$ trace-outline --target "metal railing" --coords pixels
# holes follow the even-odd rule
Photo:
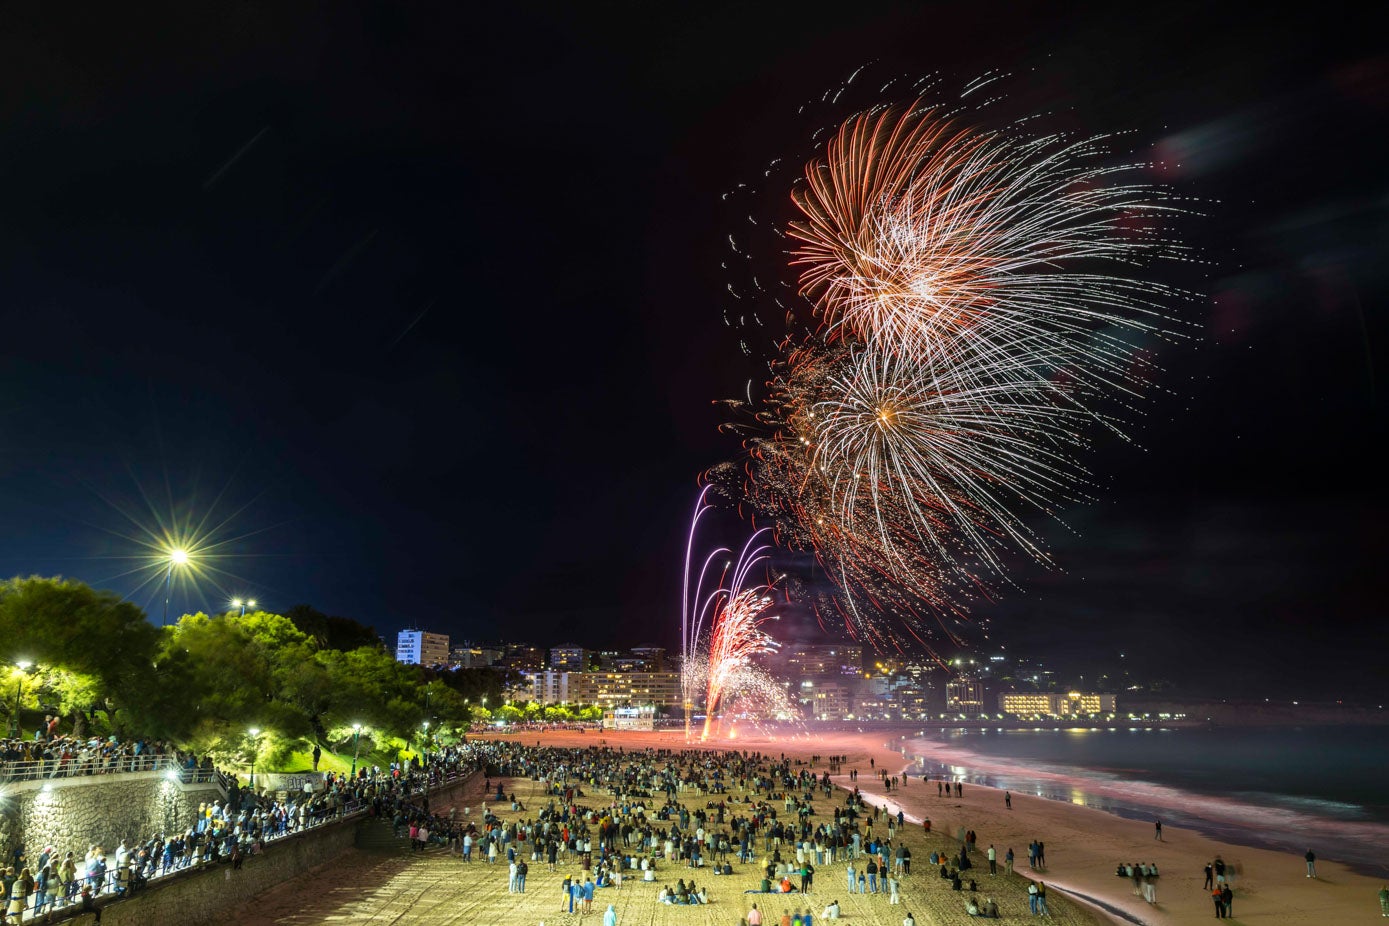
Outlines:
[[[0,761],[0,783],[57,779],[140,772],[176,772],[179,780],[187,783],[215,781],[216,771],[209,767],[189,767],[175,755],[163,754],[96,756],[28,761]]]

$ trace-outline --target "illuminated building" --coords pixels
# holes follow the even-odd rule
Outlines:
[[[784,645],[779,651],[780,661],[786,672],[793,677],[804,676],[829,676],[840,675],[857,677],[862,672],[863,650],[860,645],[836,644],[807,644],[794,643]]]
[[[983,686],[978,680],[962,676],[946,683],[946,714],[961,714],[967,717],[976,717],[983,712]]]
[[[431,633],[419,630],[403,630],[398,633],[396,655],[396,660],[403,663],[430,666],[448,664],[450,653],[448,635]]]
[[[491,666],[501,661],[506,652],[505,646],[500,644],[492,645],[476,645],[467,643],[451,648],[448,662],[451,666],[461,668],[479,668]]]
[[[1056,718],[1084,716],[1113,713],[1116,709],[1116,695],[1072,691],[1056,693],[1007,692],[998,694],[999,712],[1022,717],[1039,717]]]
[[[806,680],[801,682],[798,694],[798,700],[812,718],[819,720],[840,720],[850,713],[853,690],[852,685],[833,679],[828,680]]]
[[[565,644],[551,648],[549,656],[549,668],[558,671],[584,672],[589,668],[589,651],[583,647],[573,644]]]
[[[680,706],[682,693],[679,672],[569,672],[549,670],[530,674],[530,699],[542,704],[597,704],[605,708],[633,704],[648,704],[660,707]]]

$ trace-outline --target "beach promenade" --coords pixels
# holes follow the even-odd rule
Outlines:
[[[846,891],[844,862],[818,866],[811,896],[744,894],[759,885],[759,865],[734,863],[731,877],[662,862],[654,884],[630,877],[621,889],[598,889],[592,913],[584,918],[561,911],[561,881],[581,871],[577,860],[549,873],[544,862],[532,864],[525,896],[507,893],[507,864],[464,863],[441,847],[419,852],[376,853],[353,850],[323,868],[245,903],[233,920],[245,924],[479,924],[598,923],[611,903],[621,924],[729,926],[740,921],[755,902],[772,924],[787,910],[810,909],[818,920],[828,903],[838,899],[845,921],[897,926],[910,910],[919,924],[979,923],[964,912],[966,893],[955,892],[926,861],[932,851],[958,854],[957,833],[970,828],[978,835],[970,875],[979,883],[978,900],[994,897],[1005,921],[1028,920],[1027,877],[1047,882],[1052,922],[1077,926],[1107,922],[1194,923],[1214,917],[1214,906],[1203,886],[1203,865],[1219,855],[1227,863],[1235,896],[1234,920],[1287,925],[1381,921],[1376,896],[1380,883],[1328,861],[1318,861],[1318,879],[1306,879],[1301,855],[1231,846],[1168,826],[1158,842],[1151,822],[1125,820],[1085,807],[1013,793],[1009,810],[1000,791],[966,784],[962,797],[945,798],[916,778],[885,796],[876,769],[899,773],[906,761],[874,734],[838,734],[774,740],[744,738],[709,748],[738,748],[774,756],[849,755],[836,784],[859,787],[867,800],[909,819],[902,831],[913,854],[913,873],[903,880],[901,906],[888,905],[888,894],[851,894]],[[672,734],[540,733],[546,746],[682,749],[684,737]],[[1156,906],[1135,895],[1131,884],[1113,874],[1118,862],[1156,862],[1160,871]],[[659,886],[692,876],[713,900],[705,906],[670,906],[656,902]],[[525,813],[493,806],[503,820],[533,816],[544,801],[533,781],[502,779],[502,786],[527,804]],[[1045,841],[1047,868],[1029,872],[1028,843]],[[832,801],[816,798],[817,815],[827,816],[846,796],[838,791]],[[991,844],[997,849],[999,876],[989,876],[985,852]],[[717,797],[689,793],[680,801],[694,809]],[[1014,876],[1002,875],[1004,854],[1011,846],[1016,856]],[[602,792],[588,794],[580,803],[598,809],[610,799]],[[926,835],[921,820],[931,819],[932,834]],[[528,733],[523,741],[534,746],[538,734]],[[848,782],[848,770],[859,771],[857,782]]]

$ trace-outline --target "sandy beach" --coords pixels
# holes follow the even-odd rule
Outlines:
[[[1167,825],[1159,842],[1151,822],[1129,821],[1091,808],[1014,793],[1010,811],[1000,790],[965,784],[962,798],[944,798],[913,774],[909,784],[885,798],[876,768],[898,774],[908,762],[900,751],[886,747],[884,734],[832,734],[783,738],[740,737],[732,742],[704,744],[709,749],[731,748],[800,758],[837,753],[850,757],[836,783],[850,787],[847,770],[858,768],[857,784],[868,800],[910,820],[905,832],[914,855],[914,874],[903,883],[903,906],[889,906],[885,895],[847,895],[842,865],[826,865],[818,873],[813,897],[743,894],[756,883],[753,865],[736,865],[733,878],[702,876],[715,901],[704,907],[670,907],[655,903],[655,886],[629,881],[622,891],[600,890],[594,917],[614,903],[621,924],[733,924],[756,902],[780,916],[783,907],[810,906],[817,915],[830,900],[839,899],[847,921],[897,925],[909,909],[920,923],[970,923],[961,899],[925,863],[930,850],[959,851],[953,837],[969,828],[977,833],[976,875],[981,896],[994,896],[1006,920],[1028,917],[1025,875],[1048,883],[1054,922],[1066,924],[1117,922],[1192,924],[1214,917],[1214,907],[1203,885],[1205,863],[1219,856],[1230,866],[1235,920],[1281,924],[1366,923],[1379,918],[1377,894],[1381,883],[1330,861],[1317,861],[1318,878],[1307,879],[1301,855],[1225,844]],[[534,866],[525,898],[506,893],[506,866],[466,866],[442,850],[390,856],[354,851],[335,862],[248,903],[233,921],[249,924],[509,923],[571,922],[581,919],[559,911],[559,884],[565,871],[550,874]],[[640,749],[686,747],[682,733],[531,732],[517,737],[527,744]],[[1135,895],[1130,882],[1113,874],[1118,862],[1155,862],[1160,870],[1156,906]],[[1046,870],[1029,873],[1026,846],[1035,838],[1046,842]],[[990,878],[984,852],[991,844],[997,848],[1000,874]],[[1004,877],[1002,859],[1010,846],[1017,856],[1015,877]],[[686,868],[672,867],[661,871],[660,884],[691,874]],[[518,780],[504,785],[526,799],[534,783]],[[932,836],[924,836],[921,820],[931,819]],[[605,799],[595,794],[585,802],[598,807]],[[686,795],[685,802],[702,804],[707,798]]]

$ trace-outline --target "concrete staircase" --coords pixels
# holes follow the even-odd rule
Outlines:
[[[410,842],[404,828],[400,837],[395,837],[390,821],[369,817],[358,822],[354,846],[360,850],[386,854],[405,854],[409,852]]]

